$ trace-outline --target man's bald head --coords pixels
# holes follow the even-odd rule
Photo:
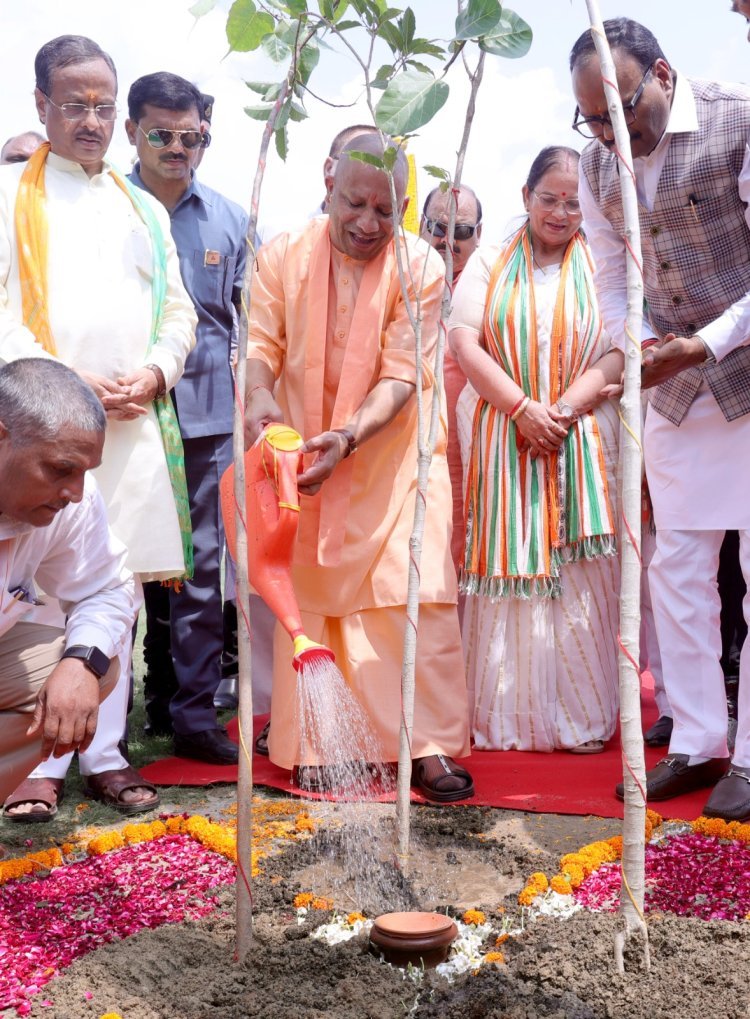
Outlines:
[[[5,143],[0,151],[0,161],[2,165],[27,161],[36,150],[46,139],[36,131],[29,131],[18,135],[10,137]]]
[[[360,134],[349,140],[343,148],[339,161],[339,166],[352,160],[349,154],[353,152],[362,152],[382,158],[388,150],[395,149],[397,154],[393,170],[394,183],[399,201],[405,196],[408,179],[408,162],[403,149],[394,142],[389,136],[385,135],[383,141],[378,133],[369,132],[365,134]],[[358,160],[354,160],[362,165],[367,165]]]
[[[388,175],[384,169],[352,157],[352,153],[361,152],[382,158],[388,149],[397,149],[393,172],[398,218],[402,217],[408,203],[406,192],[408,176],[408,163],[403,152],[387,136],[384,143],[379,136],[368,134],[353,138],[345,147],[334,173],[327,176],[326,180],[329,196],[330,234],[333,246],[353,259],[365,261],[375,258],[391,240],[394,232],[392,199]]]
[[[444,257],[447,232],[452,208],[455,208],[455,227],[453,253],[453,281],[457,280],[464,268],[468,259],[478,245],[481,235],[482,210],[480,201],[473,189],[465,185],[444,191],[438,186],[429,193],[425,202],[420,227],[420,236],[432,246]]]

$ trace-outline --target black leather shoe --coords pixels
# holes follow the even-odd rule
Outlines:
[[[238,760],[238,746],[230,740],[222,728],[216,728],[189,734],[174,733],[174,750],[176,756],[199,760],[217,764],[236,764]]]
[[[217,710],[229,710],[236,711],[238,707],[238,678],[235,674],[234,676],[226,677],[221,680],[215,692],[213,700],[214,706]]]
[[[712,759],[705,763],[692,766],[688,765],[689,756],[684,754],[672,754],[659,761],[655,767],[646,773],[647,785],[647,801],[666,800],[702,788],[713,786],[724,775],[728,763],[727,759]],[[615,794],[620,800],[624,799],[624,783],[619,783],[615,788]]]
[[[750,821],[750,768],[732,765],[727,772],[718,782],[704,808],[703,813],[705,817],[721,818],[727,821],[734,821],[745,822]]]
[[[673,719],[668,716],[660,716],[654,724],[648,729],[644,735],[644,742],[650,746],[668,746],[670,741],[673,728]]]

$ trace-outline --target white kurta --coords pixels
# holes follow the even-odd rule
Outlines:
[[[562,593],[556,600],[535,595],[527,599],[506,597],[493,601],[483,595],[467,595],[462,628],[474,744],[479,749],[550,751],[557,748],[572,748],[594,739],[609,739],[615,728],[618,703],[617,651],[616,646],[620,564],[614,557],[564,564],[561,575]],[[490,248],[477,251],[465,270],[455,294],[450,326],[480,329],[490,271],[501,249]],[[534,270],[539,356],[542,363],[549,361],[552,320],[560,279],[560,266]],[[611,502],[615,505],[619,423],[615,404],[608,402],[595,411],[600,432]],[[471,451],[473,415],[479,397],[468,383],[458,400],[457,421],[465,478]],[[596,362],[611,346],[609,337],[603,333],[592,358]],[[549,403],[548,378],[544,373],[540,380],[540,401]]]
[[[161,224],[166,248],[168,283],[163,320],[157,344],[148,352],[152,313],[152,254],[150,233],[128,198],[107,171],[89,178],[78,164],[49,154],[45,172],[48,224],[48,274],[50,323],[59,359],[74,369],[96,373],[114,379],[152,363],[162,368],[169,389],[181,378],[186,358],[195,343],[196,314],[182,283],[167,214],[161,204],[143,192],[143,200],[151,203]],[[184,568],[179,526],[158,424],[152,405],[147,415],[132,421],[109,420],[101,468],[95,472],[113,532],[128,547],[128,567],[146,580],[173,576]],[[31,333],[22,326],[22,310],[14,220],[15,198],[23,165],[0,167],[0,361],[7,362],[23,357],[45,355]]]

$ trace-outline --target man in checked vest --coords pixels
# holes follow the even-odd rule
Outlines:
[[[750,577],[750,473],[743,464],[750,446],[750,276],[750,221],[745,204],[750,196],[750,158],[746,157],[750,128],[750,90],[745,87],[685,78],[670,66],[652,32],[627,18],[605,21],[631,139],[643,248],[645,296],[649,307],[643,330],[643,386],[651,390],[644,435],[646,469],[657,531],[657,550],[648,572],[667,695],[675,718],[668,756],[647,774],[648,800],[664,800],[694,789],[715,786],[702,813],[731,820],[750,820],[750,649],[746,644],[741,657],[738,731],[731,763],[727,751],[727,708],[720,662],[720,602],[716,586],[719,551],[727,528],[740,531],[740,560],[745,578]],[[604,322],[612,334],[623,334],[626,314],[626,253],[618,160],[593,37],[586,31],[575,44],[569,58],[577,106],[573,127],[595,141],[582,153],[579,194],[587,233],[597,267],[597,283]]]

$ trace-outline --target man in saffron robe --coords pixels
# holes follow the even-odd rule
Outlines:
[[[306,635],[332,649],[345,679],[369,717],[387,762],[397,760],[401,711],[400,684],[411,532],[416,494],[417,430],[415,339],[398,277],[389,182],[384,170],[351,157],[353,150],[383,157],[381,139],[368,134],[349,141],[335,169],[327,177],[330,217],[316,217],[299,233],[281,235],[259,252],[250,310],[246,418],[248,441],[253,442],[267,422],[284,420],[304,436],[308,465],[299,478],[301,514],[293,568],[293,581]],[[468,755],[468,724],[465,681],[456,608],[456,579],[450,555],[451,493],[442,434],[431,466],[422,555],[413,739],[414,781],[426,797],[437,802],[463,799],[473,794],[472,777],[451,759]],[[429,415],[444,269],[439,256],[420,240],[398,241],[414,307],[414,288],[420,289],[426,411]],[[327,764],[319,760],[301,760],[291,643],[277,625],[269,750],[272,761],[285,768]],[[400,214],[406,209],[407,160],[400,153],[394,168],[394,183]]]

